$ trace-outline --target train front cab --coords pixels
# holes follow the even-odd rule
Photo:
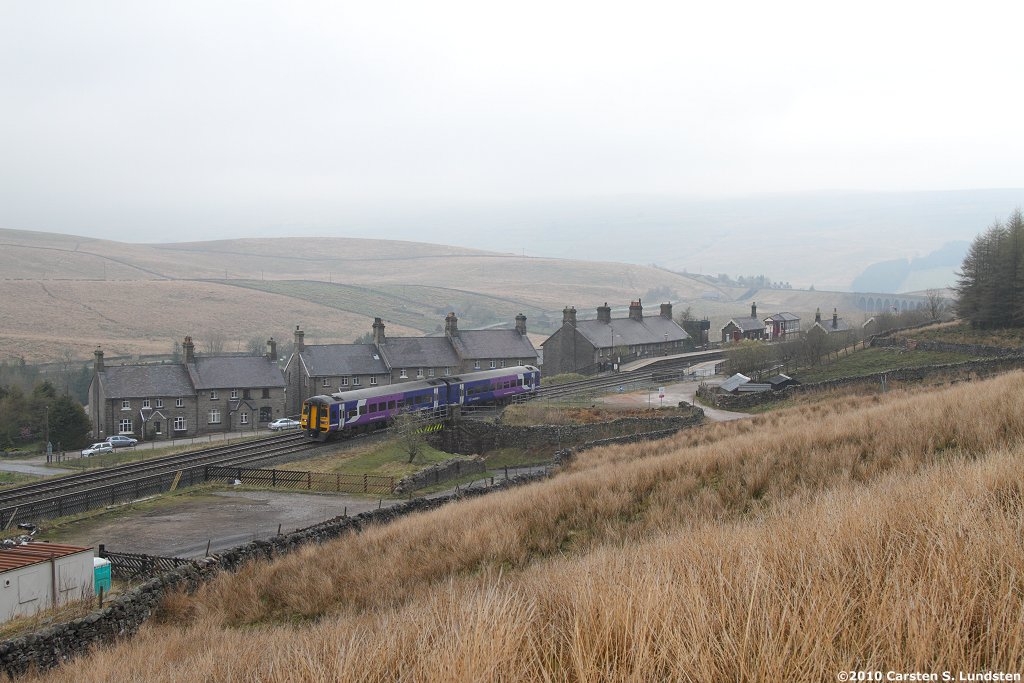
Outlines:
[[[330,396],[316,396],[306,400],[303,404],[300,420],[300,428],[311,438],[324,442],[330,434],[330,409],[334,401]]]

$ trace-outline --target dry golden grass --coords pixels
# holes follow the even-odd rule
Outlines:
[[[78,680],[426,681],[475,680],[585,681],[604,680],[833,680],[839,670],[953,671],[1023,670],[1024,660],[1024,374],[1016,373],[993,380],[924,393],[831,401],[680,434],[671,441],[585,451],[565,474],[544,483],[454,505],[217,579],[194,596],[169,599],[161,623],[148,625],[136,639],[100,651],[42,679],[65,680],[72,670]]]

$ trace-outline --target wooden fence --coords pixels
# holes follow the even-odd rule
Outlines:
[[[183,565],[194,564],[193,560],[181,558],[155,556],[131,553],[113,552],[106,551],[105,547],[101,544],[98,549],[98,556],[111,562],[111,575],[116,578],[126,580],[153,576],[176,568]]]
[[[326,492],[345,492],[390,495],[394,490],[396,482],[395,477],[378,475],[330,473],[257,468],[209,466],[205,468],[207,480],[225,480],[229,483],[237,481],[245,485],[263,487]]]

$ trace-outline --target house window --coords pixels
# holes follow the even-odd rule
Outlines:
[[[349,382],[349,378],[347,377],[343,377],[341,378],[340,379],[340,386],[348,386]]]
[[[133,432],[132,425],[132,420],[129,418],[124,418],[119,421],[119,433],[124,434]]]
[[[406,378],[408,377],[406,368],[401,368],[399,374],[399,378]]]
[[[154,433],[158,435],[162,434],[162,423],[159,421],[154,421],[153,425],[154,427]]]
[[[477,360],[475,361],[474,362],[474,369],[479,370],[481,367],[480,362],[481,361]]]
[[[375,375],[371,375],[369,379],[370,386],[371,385],[377,385],[377,376]]]
[[[249,416],[247,412],[244,411],[240,413],[240,424],[245,425],[249,424]]]
[[[435,369],[433,368],[429,368],[428,371],[428,376],[430,377],[434,377],[435,375]]]
[[[164,407],[163,399],[159,398],[155,400],[155,406],[158,410],[159,409]]]
[[[329,380],[328,378],[324,378],[322,381],[322,386],[325,387],[329,387],[330,385]]]
[[[259,420],[262,422],[270,422],[272,419],[272,409],[269,407],[260,407]]]
[[[417,371],[417,375],[416,375],[418,379],[422,379],[424,376],[424,372],[423,368],[418,368]]]
[[[262,390],[262,399],[266,399],[270,398],[270,390],[269,388],[265,388],[263,389]]]
[[[184,405],[184,399],[180,397],[176,399],[176,407],[180,408],[185,406]]]
[[[142,404],[142,408],[145,409],[149,409],[150,407],[150,399],[143,399]]]
[[[491,360],[489,364],[489,365],[491,369],[495,369],[497,366],[497,364],[496,360]]]
[[[124,399],[126,400],[122,400],[121,405],[121,410],[130,410],[131,406],[130,405],[130,400]]]
[[[506,366],[506,362],[503,358],[500,362],[500,366],[501,368],[505,368]]]
[[[360,384],[360,378],[358,377],[353,377],[352,380],[352,385],[355,386],[359,386]]]
[[[215,391],[210,391],[210,400],[216,400],[218,399],[218,395],[217,391],[213,390]]]
[[[446,376],[450,376],[451,374],[451,368],[449,367],[445,367],[444,375]]]
[[[187,430],[187,423],[185,418],[179,416],[174,419],[174,431],[178,432]]]
[[[208,420],[209,424],[221,424],[221,414],[219,409],[215,408],[210,410],[208,415],[209,419]]]
[[[239,397],[239,390],[235,389],[232,389],[230,393],[230,398],[233,399],[238,399]]]

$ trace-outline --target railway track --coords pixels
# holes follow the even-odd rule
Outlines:
[[[9,528],[14,522],[29,521],[82,511],[106,503],[112,504],[143,495],[173,488],[179,484],[190,485],[201,480],[197,473],[207,466],[230,466],[248,464],[308,450],[321,444],[308,441],[300,432],[284,435],[276,435],[244,443],[217,447],[44,480],[0,491],[0,528]]]

